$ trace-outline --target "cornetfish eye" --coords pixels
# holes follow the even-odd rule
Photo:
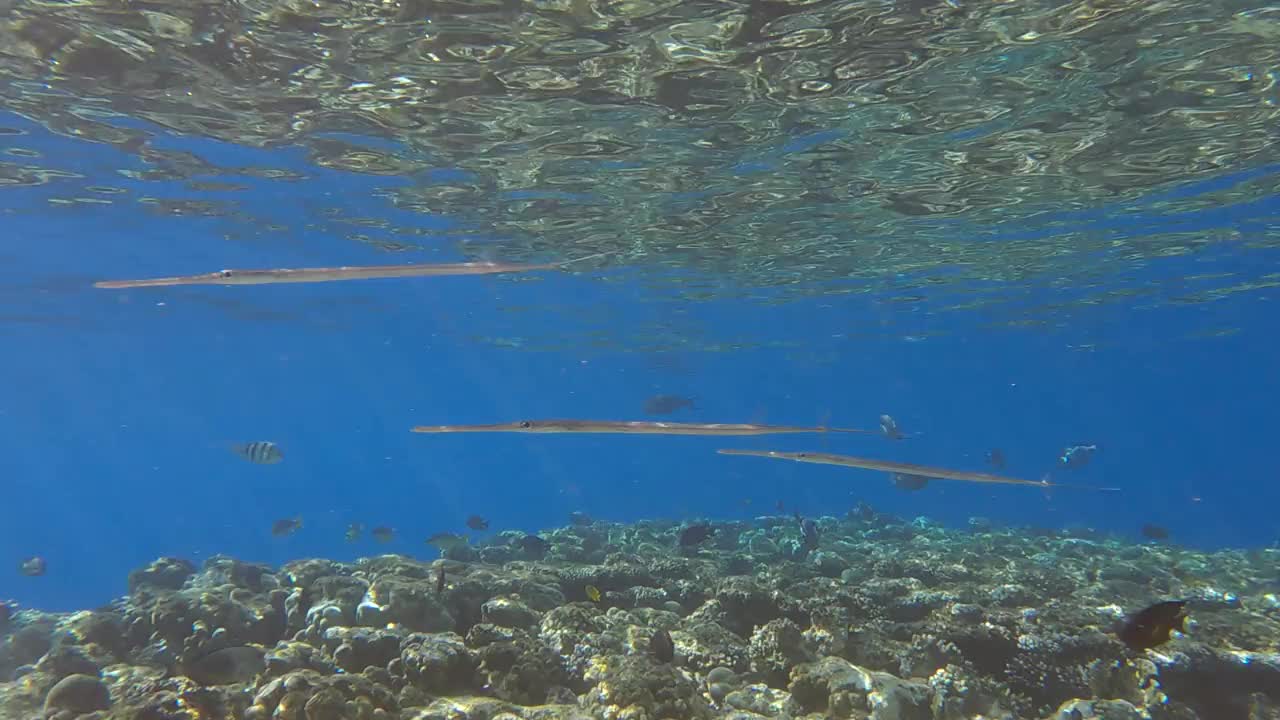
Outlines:
[[[519,422],[519,426],[526,429],[532,427],[533,423],[527,420]]]

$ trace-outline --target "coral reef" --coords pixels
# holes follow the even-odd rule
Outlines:
[[[680,550],[675,523],[614,524],[589,521],[543,533],[549,547],[530,558],[505,532],[467,551],[428,561],[387,554],[350,563],[308,558],[273,568],[217,555],[198,568],[182,559],[161,558],[129,575],[129,595],[99,610],[60,614],[9,605],[0,632],[0,718],[171,720],[232,717],[250,720],[640,720],[726,718],[893,720],[1280,720],[1280,604],[1273,593],[1280,550],[1205,553],[1156,544],[1138,545],[1081,532],[1028,532],[975,521],[962,531],[898,520],[861,507],[844,518],[820,518],[818,547],[804,550],[796,523],[780,517],[722,524],[704,547]],[[1186,599],[1191,618],[1187,633],[1151,651],[1131,651],[1113,633],[1123,614],[1168,597]],[[589,584],[601,590],[598,602],[587,597]]]

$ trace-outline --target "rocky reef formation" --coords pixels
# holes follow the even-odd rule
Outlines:
[[[1039,720],[1259,720],[1280,718],[1280,550],[1203,553],[1162,545],[1135,545],[1082,533],[998,529],[979,521],[963,532],[880,515],[862,507],[843,518],[820,518],[818,548],[806,545],[794,520],[770,517],[718,525],[718,532],[700,548],[677,548],[674,523],[579,523],[543,534],[549,545],[535,548],[509,532],[428,562],[390,554],[349,563],[307,558],[275,568],[219,556],[198,567],[178,558],[162,558],[130,575],[128,596],[98,610],[61,614],[12,608],[0,630],[0,718],[159,720],[482,720],[776,718],[886,720],[1034,719]],[[1124,613],[1168,597],[1189,599],[1189,634],[1143,654],[1125,648],[1112,631]],[[666,631],[675,650],[670,659],[653,637]]]

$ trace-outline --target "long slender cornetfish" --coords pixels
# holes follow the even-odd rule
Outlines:
[[[252,285],[286,283],[305,283],[392,278],[438,276],[482,275],[555,269],[605,255],[602,253],[559,263],[523,264],[484,262],[472,262],[433,264],[264,269],[254,270],[228,269],[196,275],[130,280],[103,281],[95,282],[94,287],[111,289],[195,285]]]
[[[869,433],[873,431],[859,429],[723,423],[697,423],[551,419],[492,424],[419,426],[412,428],[412,432],[421,433],[505,432],[526,433],[584,433],[651,434],[709,436],[745,436],[790,433]]]
[[[833,465],[921,476],[933,479],[945,479],[979,483],[1003,484],[1051,488],[1061,487],[1110,491],[1118,491],[1120,488],[1067,485],[1049,482],[1047,478],[1041,481],[1034,481],[975,472],[960,471],[914,464],[825,453],[805,452],[790,452],[738,449],[719,449],[718,454],[762,457],[812,463]]]

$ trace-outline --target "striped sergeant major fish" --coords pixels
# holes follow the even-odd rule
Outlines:
[[[270,441],[254,441],[232,446],[232,450],[243,458],[256,464],[275,464],[283,461],[283,453],[277,445]]]

